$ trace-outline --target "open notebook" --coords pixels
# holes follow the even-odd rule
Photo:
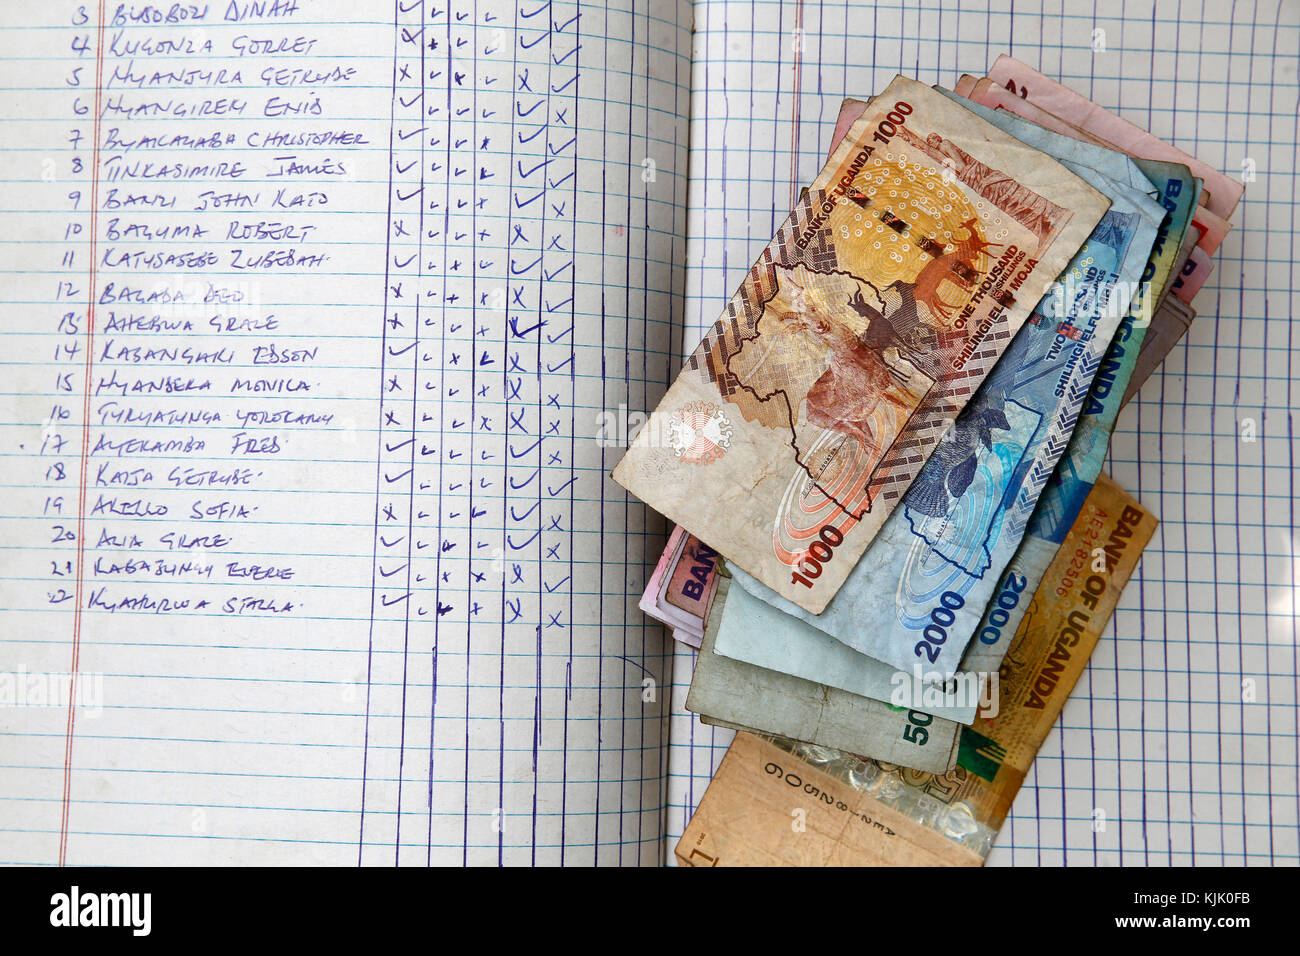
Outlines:
[[[1161,529],[1063,718],[1060,733],[1092,736],[1068,761],[1050,738],[989,862],[1195,862],[1296,860],[1295,578],[1290,435],[1296,71],[1300,16],[1290,5],[1243,4],[1231,24],[1188,2],[1086,15],[956,11],[953,4],[631,3],[292,0],[151,5],[59,2],[3,6],[4,327],[0,674],[10,696],[0,714],[0,860],[12,863],[657,864],[665,861],[730,738],[682,710],[693,658],[636,607],[667,533],[662,521],[607,478],[623,447],[821,162],[842,95],[870,95],[898,72],[949,85],[1008,50],[1221,168],[1257,176],[1198,304],[1204,318],[1120,420],[1110,471],[1162,518]],[[1238,443],[1239,420],[1250,417],[1260,441]],[[1094,807],[1120,823],[1095,833]]]

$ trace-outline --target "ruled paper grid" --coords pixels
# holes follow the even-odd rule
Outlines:
[[[1188,0],[962,4],[922,0],[905,4],[703,0],[695,5],[686,350],[699,339],[788,210],[794,190],[820,169],[842,96],[871,96],[899,72],[951,88],[963,71],[980,76],[1005,51],[1233,176],[1252,158],[1256,174],[1232,220],[1234,228],[1214,257],[1215,270],[1193,304],[1199,315],[1189,334],[1119,418],[1107,470],[1162,521],[1090,663],[1029,775],[987,863],[991,864],[1150,865],[1297,864],[1299,731],[1297,725],[1296,593],[1300,586],[1300,539],[1296,532],[1292,384],[1300,375],[1296,283],[1296,165],[1300,5],[1282,0],[1220,4]],[[683,711],[694,653],[676,647],[667,839],[668,858],[732,737]],[[1238,440],[1244,426],[1259,437],[1254,443]]]
[[[295,578],[256,589],[297,606],[292,616],[162,615],[100,610],[84,612],[78,670],[103,684],[100,706],[79,709],[66,770],[67,707],[0,707],[0,862],[32,864],[83,864],[660,864],[669,672],[664,632],[635,606],[664,533],[662,521],[608,480],[619,445],[597,441],[603,414],[654,407],[679,352],[689,61],[688,4],[380,0],[313,0],[287,20],[222,23],[222,3],[209,23],[115,25],[103,35],[216,45],[183,55],[137,52],[135,70],[242,66],[253,115],[226,119],[112,118],[124,133],[350,129],[369,137],[364,148],[282,150],[345,164],[347,176],[299,175],[293,185],[330,193],[325,211],[269,213],[263,200],[246,217],[318,224],[317,246],[332,257],[319,273],[236,276],[215,268],[202,277],[237,283],[280,322],[273,336],[205,334],[205,308],[162,310],[200,323],[196,334],[143,336],[106,332],[100,309],[96,343],[238,348],[241,371],[254,340],[320,347],[309,395],[229,396],[224,372],[211,399],[153,397],[134,404],[218,408],[222,423],[192,430],[209,442],[192,455],[147,460],[163,476],[174,466],[229,468],[235,409],[268,407],[333,413],[334,421],[280,431],[284,449],[252,487],[186,493],[158,481],[123,487],[121,496],[168,503],[168,518],[91,518],[87,533],[140,534],[143,548],[87,547],[87,590],[174,596],[241,593],[252,584],[98,575],[94,558],[158,557],[163,530],[227,531],[235,543],[203,554],[220,570],[228,560],[293,567]],[[60,312],[85,306],[87,250],[66,240],[67,204],[72,157],[67,130],[78,123],[68,80],[77,66],[82,108],[93,102],[96,4],[4,5],[2,204],[7,225],[1,394],[0,677],[70,670],[70,605],[46,606],[51,551],[42,500],[64,486],[41,484],[53,374],[74,371],[77,427],[69,468],[80,450],[81,372],[50,361]],[[237,36],[318,38],[314,53],[277,66],[357,67],[356,82],[325,88],[323,117],[262,117],[264,57],[234,61],[231,44]],[[177,214],[112,211],[123,220],[202,222],[218,249],[232,209],[188,213],[203,180],[159,189],[185,196]],[[190,497],[229,498],[256,509],[248,521],[201,524],[188,519]],[[165,287],[178,273],[102,271],[97,279]],[[269,189],[266,152],[251,150],[246,190]],[[174,429],[98,425],[89,435],[172,437]],[[163,85],[159,98],[196,101],[228,91]],[[144,153],[176,162],[230,157],[179,148]],[[80,305],[54,302],[55,282],[75,277]],[[186,236],[129,244],[173,251],[196,244]],[[391,538],[413,569],[386,557]],[[392,455],[416,461],[412,478]]]

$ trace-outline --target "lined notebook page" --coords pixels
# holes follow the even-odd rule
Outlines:
[[[963,71],[980,76],[1006,51],[1231,175],[1253,174],[1213,273],[1193,304],[1200,315],[1184,340],[1121,416],[1107,470],[1162,521],[1083,679],[1041,752],[987,862],[1095,865],[1297,863],[1299,734],[1297,728],[1296,594],[1300,584],[1300,547],[1295,514],[1294,382],[1300,375],[1296,283],[1296,164],[1300,7],[1283,0],[1223,4],[1168,0],[1153,3],[1031,4],[995,0],[979,13],[950,2],[814,4],[787,0],[704,0],[697,4],[692,96],[686,346],[710,324],[786,213],[796,191],[820,169],[842,97],[872,95],[898,72],[951,87]],[[667,844],[674,845],[730,740],[730,733],[704,726],[681,709],[694,655],[677,647]]]
[[[663,538],[663,524],[609,482],[619,428],[601,414],[653,407],[678,362],[690,16],[687,4],[313,0],[152,5],[55,2],[3,5],[4,358],[0,594],[0,858],[9,863],[655,864],[661,861],[668,666],[663,633],[635,605]]]

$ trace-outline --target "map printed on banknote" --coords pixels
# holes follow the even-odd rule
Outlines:
[[[612,475],[616,481],[784,597],[816,614],[826,606],[951,424],[1041,298],[1108,209],[1110,201],[1065,167],[985,122],[923,85],[899,76],[857,121],[760,257]]]

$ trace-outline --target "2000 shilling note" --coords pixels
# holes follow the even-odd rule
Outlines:
[[[1165,318],[1151,305],[1161,290],[1173,290],[1172,274],[1181,255],[1179,239],[1194,246],[1196,233],[1190,226],[1203,190],[1187,165],[1159,160],[1136,160],[1157,188],[1160,203],[1168,212],[1146,271],[1138,305],[1122,322],[1084,404],[1071,441],[1042,494],[1018,550],[1007,567],[962,660],[962,671],[979,674],[996,670],[1025,612],[1024,596],[1034,592],[1101,469],[1113,429],[1150,331],[1164,328]]]
[[[985,673],[997,669],[1026,611],[1024,597],[1035,592],[1063,540],[1073,526],[1080,509],[1101,471],[1111,436],[1135,369],[1150,323],[1135,320],[1148,312],[1140,307],[1125,317],[1097,374],[1069,444],[1042,493],[1015,555],[1006,569],[961,662],[964,672]],[[1166,242],[1156,253],[1157,267],[1148,288],[1161,286],[1161,274],[1170,264],[1171,242]],[[1185,208],[1169,190],[1179,177],[1164,179],[1153,175],[1171,208],[1170,219]]]
[[[618,483],[783,596],[815,614],[825,607],[955,418],[1048,288],[1108,209],[1109,201],[1067,168],[991,126],[922,84],[899,76],[858,120],[762,254],[612,474]]]

